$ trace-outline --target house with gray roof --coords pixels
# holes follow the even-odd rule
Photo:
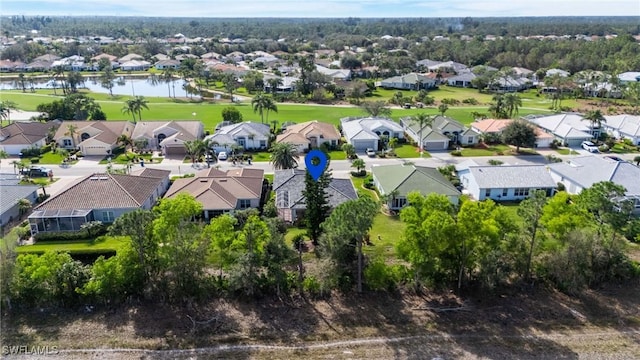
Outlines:
[[[579,194],[582,190],[590,187],[597,182],[610,181],[618,185],[622,186],[626,189],[625,200],[632,200],[634,204],[634,212],[640,215],[640,168],[630,163],[617,161],[603,157],[590,155],[584,156],[574,157],[565,162],[560,163],[548,164],[549,172],[554,181],[561,183],[565,186],[567,192],[571,194]]]
[[[270,126],[266,124],[252,122],[248,121],[221,127],[213,134],[204,138],[214,144],[213,149],[218,152],[221,151],[227,151],[234,144],[241,146],[244,150],[255,149],[259,149],[263,150],[268,148],[268,143],[270,132]]]
[[[416,73],[410,73],[408,74],[387,78],[381,81],[379,86],[389,89],[414,90],[436,88],[436,81],[433,79],[423,75]]]
[[[388,196],[387,205],[391,210],[399,210],[407,204],[407,195],[412,192],[418,192],[425,196],[432,193],[446,195],[452,204],[457,204],[461,193],[435,168],[411,165],[399,164],[401,165],[392,165],[372,166],[373,183],[383,197]]]
[[[379,150],[379,145],[380,136],[384,135],[390,138],[396,138],[400,139],[404,138],[404,130],[398,123],[388,118],[378,118],[370,117],[366,118],[348,117],[340,119],[342,131],[348,143],[352,144],[357,151],[364,151],[369,148]]]
[[[433,118],[433,122],[431,126],[424,125],[422,129],[422,139],[420,139],[420,124],[415,121],[412,117],[405,117],[400,119],[400,123],[405,132],[417,143],[422,143],[423,149],[432,150],[446,150],[452,144],[472,145],[479,142],[480,134],[472,129],[466,127],[459,122],[449,117],[438,115]]]
[[[20,214],[20,210],[19,201],[26,198],[31,204],[35,204],[37,199],[37,191],[40,186],[32,185],[20,185],[20,180],[15,174],[0,174],[0,228],[4,228],[6,225],[19,218]]]
[[[43,232],[79,231],[84,223],[95,221],[100,221],[106,224],[111,224],[118,216],[137,209],[151,209],[167,190],[169,171],[147,172],[136,175],[97,173],[82,178],[36,207],[30,216],[28,217],[32,235]]]
[[[640,146],[640,116],[634,115],[623,114],[621,115],[613,115],[604,116],[606,121],[602,125],[603,129],[616,138],[631,140],[636,145]]]
[[[448,78],[446,80],[449,86],[462,87],[472,87],[472,81],[478,76],[472,72],[465,72]]]
[[[274,177],[273,188],[278,216],[287,222],[292,223],[297,221],[303,218],[306,207],[305,199],[303,194],[305,187],[305,176],[306,170],[300,169],[289,169],[285,170],[276,170]],[[358,195],[350,179],[342,179],[332,178],[330,184],[326,190],[329,205],[332,209],[347,201],[357,199]]]
[[[350,80],[351,78],[351,70],[347,69],[333,69],[325,67],[321,65],[316,65],[316,71],[317,71],[322,74],[329,77],[332,80]]]
[[[553,179],[545,165],[514,165],[492,166],[475,166],[471,165],[458,171],[458,175],[465,190],[462,192],[469,194],[473,199],[480,200],[491,199],[495,201],[511,201],[522,200],[526,198],[535,190],[545,190],[548,196],[552,195],[557,187],[557,183]]]
[[[592,124],[581,115],[576,113],[560,113],[562,114],[536,116],[534,115],[525,116],[523,119],[552,135],[566,146],[573,147],[580,147],[582,142],[599,136],[601,129],[597,127],[592,127]]]

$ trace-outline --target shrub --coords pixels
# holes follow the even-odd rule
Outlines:
[[[564,184],[560,182],[558,182],[557,185],[557,190],[558,192],[562,191],[566,191],[566,188]]]
[[[34,164],[39,163],[40,158],[38,157],[33,157],[29,160],[32,161],[30,162]]]
[[[605,144],[598,147],[598,148],[600,152],[607,152],[609,151],[609,147]]]
[[[317,297],[323,294],[321,284],[319,280],[313,276],[307,276],[303,281],[302,285],[303,289],[303,291],[313,297]]]
[[[351,175],[354,177],[365,177],[367,173],[365,169],[358,171],[351,171]]]
[[[74,155],[77,157],[82,157],[84,156],[82,152],[81,151],[77,151]]]
[[[552,149],[557,149],[561,146],[561,142],[559,140],[555,139],[550,143],[550,146],[548,146]]]
[[[398,271],[392,266],[387,265],[382,259],[376,259],[365,268],[364,272],[364,276],[366,284],[371,290],[383,291],[386,290],[392,290],[396,288],[400,280]]]
[[[462,152],[459,150],[455,150],[451,152],[451,155],[454,156],[462,156]]]
[[[503,163],[502,161],[494,159],[490,159],[488,162],[489,165],[496,166],[502,165]]]
[[[41,155],[41,149],[36,147],[30,147],[21,150],[22,157],[27,158],[32,158],[37,157]]]
[[[479,103],[477,99],[473,98],[468,98],[461,101],[463,102],[461,103],[473,105],[478,105]]]

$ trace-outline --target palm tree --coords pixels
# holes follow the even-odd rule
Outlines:
[[[342,145],[341,149],[345,152],[348,159],[351,159],[356,155],[356,151],[354,145],[347,143],[346,143]]]
[[[143,109],[149,110],[148,103],[148,101],[143,97],[145,96],[136,96],[134,99],[135,106],[138,116],[138,120],[140,121],[142,120],[141,115],[142,108]]]
[[[194,140],[186,141],[185,140],[184,144],[187,154],[190,158],[192,163],[195,164],[200,157],[205,153],[206,149],[206,145],[204,141],[199,139]]]
[[[13,160],[11,163],[12,166],[13,164],[14,170],[14,174],[17,174],[17,170],[21,172],[24,169],[25,165],[22,161],[17,160]]]
[[[131,114],[133,118],[133,122],[136,123],[136,112],[135,105],[132,98],[128,100],[126,100],[125,104],[122,109],[122,113],[125,114]]]
[[[265,119],[264,115],[266,114],[267,122],[268,120],[268,115],[269,111],[278,112],[277,107],[271,96],[260,93],[252,99],[252,104],[254,113],[259,113],[261,117],[261,122],[264,123]]]
[[[26,198],[18,199],[19,216],[21,220],[25,214],[31,209],[32,205],[30,201]]]
[[[4,149],[0,149],[0,167],[1,165],[1,160],[6,159],[10,156],[9,155]]]
[[[0,102],[0,126],[1,124],[2,119],[7,119],[8,123],[10,123],[11,122],[10,117],[12,109],[13,110],[17,110],[17,104],[14,102],[9,100],[5,100]]]
[[[169,98],[171,98],[171,85],[174,79],[173,80],[174,73],[174,69],[169,67],[168,67],[163,70],[163,71],[161,75],[161,79],[166,83],[167,83],[169,95]],[[175,98],[175,93],[174,96]]]
[[[412,120],[416,122],[419,126],[419,142],[418,140],[420,153],[422,156],[423,150],[423,135],[422,137],[424,127],[428,126],[428,128],[432,126],[435,119],[431,116],[425,113],[418,113],[412,117]]]
[[[519,111],[519,107],[523,106],[522,105],[522,101],[519,95],[512,93],[508,93],[503,96],[503,101],[506,112],[509,116],[509,118],[511,118],[515,115],[517,115]]]
[[[591,124],[592,133],[594,136],[594,138],[597,138],[596,134],[594,131],[594,129],[598,128],[598,134],[602,124],[603,123],[607,122],[606,121],[605,117],[603,115],[600,110],[590,110],[584,115],[583,119],[589,121]]]
[[[71,124],[67,126],[67,130],[64,135],[66,136],[70,136],[72,141],[72,145],[75,150],[76,144],[77,126]]]
[[[445,113],[449,108],[448,105],[443,103],[438,106],[438,110],[443,117]]]
[[[272,94],[275,94],[279,86],[283,85],[283,82],[281,78],[277,77],[276,78],[272,78],[267,80],[267,82],[269,85],[270,90]]]
[[[271,157],[270,162],[274,167],[276,169],[292,169],[298,166],[297,160],[299,157],[298,151],[294,145],[290,143],[275,143],[271,148]]]
[[[54,83],[56,83],[58,78],[60,81],[61,87],[63,91],[63,95],[64,93],[66,96],[67,91],[67,87],[65,83],[65,71],[64,66],[58,65],[53,68],[53,75]],[[55,84],[54,86],[54,94],[55,92]]]
[[[358,172],[359,172],[364,169],[366,165],[364,160],[359,158],[353,161],[351,167],[356,168]]]
[[[117,139],[117,143],[124,146],[125,153],[127,152],[127,148],[133,146],[133,141],[128,135],[124,134],[121,134]]]

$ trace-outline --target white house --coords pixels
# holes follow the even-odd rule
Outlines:
[[[479,140],[480,134],[473,130],[464,126],[454,119],[444,116],[439,115],[434,118],[431,126],[424,126],[422,130],[422,145],[424,149],[435,150],[443,150],[448,148],[450,143],[456,144],[459,143],[463,145],[471,145],[476,144]],[[420,125],[411,117],[406,117],[399,120],[402,127],[407,133],[416,143],[420,143]]]
[[[227,151],[231,145],[236,144],[246,150],[255,149],[259,149],[263,150],[268,148],[268,143],[270,131],[269,125],[260,123],[248,122],[243,122],[225,126],[220,128],[213,134],[204,138],[215,144],[213,148],[217,151]]]
[[[601,125],[609,134],[617,138],[628,139],[632,141],[636,145],[640,146],[640,116],[623,114],[624,115],[605,116],[606,121]]]
[[[598,156],[589,155],[572,158],[566,162],[549,164],[549,171],[551,176],[556,182],[561,183],[565,186],[567,192],[571,194],[579,194],[582,190],[590,187],[597,182],[609,181],[622,186],[626,189],[625,198],[634,202],[634,213],[640,213],[640,168],[628,162],[621,162]]]
[[[120,64],[120,69],[123,71],[143,71],[148,70],[151,66],[152,65],[148,62],[143,60],[129,60],[131,61],[127,61]]]
[[[342,131],[348,143],[352,144],[357,151],[363,151],[369,148],[379,150],[379,141],[381,135],[385,135],[391,138],[404,138],[404,130],[399,124],[388,118],[351,118],[341,118],[341,123]]]
[[[397,89],[410,90],[414,90],[427,89],[436,87],[436,82],[435,80],[420,74],[414,73],[410,73],[405,75],[397,76],[385,79],[380,82],[380,86],[384,88]]]
[[[514,165],[492,166],[478,166],[470,165],[459,170],[458,174],[462,185],[468,194],[477,200],[491,199],[495,201],[506,201],[521,200],[526,198],[535,190],[545,190],[548,196],[552,195],[557,186],[555,182],[544,165]]]
[[[621,83],[623,84],[627,84],[633,82],[640,82],[640,72],[626,72],[618,75],[618,79],[619,78]]]
[[[350,80],[351,78],[351,70],[347,69],[332,69],[319,65],[316,64],[316,71],[317,71],[322,74],[329,77],[333,80]]]
[[[553,135],[565,145],[571,147],[579,147],[583,141],[590,140],[595,137],[599,136],[600,128],[593,128],[591,123],[584,119],[583,115],[571,113],[558,114],[546,116],[525,116],[523,119],[542,129],[544,131]]]
[[[154,67],[158,70],[162,70],[170,68],[175,70],[179,69],[180,65],[181,64],[179,60],[167,59],[163,60],[160,60],[155,63]]]
[[[4,127],[0,128],[0,150],[3,150],[10,155],[17,155],[24,149],[32,147],[40,148],[46,145],[46,140],[50,129],[58,126],[59,122],[39,123],[41,122],[29,122],[13,121],[12,123]]]

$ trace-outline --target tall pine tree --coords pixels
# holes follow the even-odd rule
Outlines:
[[[326,190],[330,183],[332,178],[331,172],[328,170],[329,162],[327,162],[327,166],[322,176],[316,182],[307,171],[305,175],[305,189],[303,193],[306,205],[305,218],[305,224],[307,231],[307,235],[312,241],[313,245],[318,245],[318,240],[322,232],[321,225],[329,215],[331,209],[329,205],[329,198]]]

